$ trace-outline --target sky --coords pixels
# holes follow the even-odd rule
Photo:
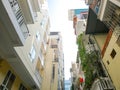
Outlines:
[[[68,9],[80,9],[87,8],[86,4],[85,6],[85,1],[83,0],[47,0],[48,2],[49,13],[51,26],[50,29],[50,31],[56,31],[61,32],[63,47],[64,58],[65,74],[65,80],[68,80],[70,77],[70,73],[71,63],[76,61],[76,59],[78,48],[76,42],[76,36],[74,35],[73,22],[68,20]]]

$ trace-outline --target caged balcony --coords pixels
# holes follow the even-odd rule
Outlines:
[[[3,24],[4,25],[0,26],[1,30],[2,29],[4,28],[7,33],[1,32],[1,33],[5,34],[6,38],[8,36],[7,34],[8,32],[13,42],[17,45],[23,45],[23,42],[24,44],[26,38],[28,37],[29,33],[29,31],[27,27],[24,19],[23,14],[19,5],[17,1],[18,0],[3,0],[1,1],[0,2],[0,12],[1,10],[0,19],[1,17],[0,21],[2,25]]]
[[[15,16],[20,27],[23,34],[24,38],[27,38],[28,34],[29,31],[28,31],[24,18],[20,7],[17,1],[18,0],[9,0],[10,5],[13,12]]]
[[[104,24],[111,30],[113,31],[117,26],[120,26],[120,4],[119,6],[114,2],[111,0],[107,3],[107,4],[106,8],[103,19]],[[117,1],[119,4],[120,2],[120,0],[114,0]]]

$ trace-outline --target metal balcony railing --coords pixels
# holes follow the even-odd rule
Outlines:
[[[120,26],[116,26],[114,30],[114,34],[118,37],[120,36]]]
[[[9,0],[10,5],[15,15],[16,19],[17,20],[23,34],[24,38],[28,38],[27,37],[29,33],[29,32],[25,23],[23,15],[17,0]]]
[[[106,26],[111,30],[115,30],[113,29],[117,26],[120,26],[120,7],[119,7],[111,2],[109,1],[106,7],[105,14],[104,12],[104,17],[103,21]],[[119,1],[120,1],[120,0],[119,0]]]

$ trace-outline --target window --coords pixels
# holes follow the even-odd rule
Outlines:
[[[27,90],[27,88],[22,84],[20,84],[19,90]]]
[[[42,66],[44,66],[44,58],[42,49],[41,48],[39,53]]]
[[[116,54],[116,51],[113,49],[110,55],[111,55],[112,58],[114,58]]]
[[[15,79],[15,75],[10,71],[8,71],[6,76],[3,82],[0,86],[0,90],[11,90],[11,88]]]
[[[40,24],[42,28],[44,27],[45,23],[45,18],[43,18]]]
[[[54,61],[57,62],[58,62],[58,58],[54,58]]]
[[[37,40],[40,41],[40,32],[37,32],[36,35]]]
[[[119,47],[120,47],[120,36],[119,36],[116,42]]]
[[[52,79],[54,79],[55,75],[55,65],[53,63],[52,74]]]
[[[108,60],[107,61],[108,66],[110,64]]]
[[[33,45],[30,51],[29,56],[31,60],[31,63],[35,58],[35,56],[36,54],[34,46]]]
[[[44,66],[44,59],[40,59],[41,61],[42,66]]]
[[[59,46],[57,45],[51,45],[51,48],[57,48]]]

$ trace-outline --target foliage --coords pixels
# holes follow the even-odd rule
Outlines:
[[[72,84],[71,89],[72,90],[74,90],[74,84]]]
[[[81,61],[82,68],[85,74],[85,90],[86,90],[91,87],[92,84],[95,78],[94,77],[94,73],[93,72],[95,71],[96,67],[94,65],[97,59],[97,55],[95,51],[90,53],[91,54],[86,53],[85,48],[83,42],[83,38],[82,40],[83,35],[82,34],[80,35],[79,36],[77,40],[79,54]]]

